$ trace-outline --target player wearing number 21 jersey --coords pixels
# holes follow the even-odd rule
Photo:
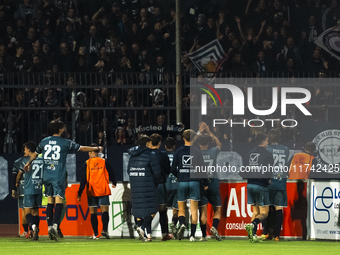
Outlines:
[[[42,175],[43,161],[40,155],[39,157],[32,162],[31,171],[27,172],[24,176],[24,209],[27,221],[30,227],[30,229],[25,238],[33,238],[34,241],[38,240],[39,226],[39,207],[41,206],[42,198]],[[24,172],[23,171],[23,167],[27,162],[36,149],[36,143],[33,141],[29,141],[23,145],[24,149],[24,158],[20,167],[19,178],[20,180]]]
[[[63,199],[65,197],[66,161],[67,154],[78,151],[86,152],[97,151],[102,151],[103,147],[94,147],[82,146],[70,140],[62,138],[62,136],[66,130],[64,123],[58,120],[55,120],[48,124],[48,129],[51,136],[43,139],[37,147],[35,152],[30,158],[24,168],[25,171],[29,171],[29,167],[33,160],[36,159],[39,154],[41,154],[44,162],[43,173],[43,183],[45,187],[45,194],[48,198],[48,203],[46,212],[48,221],[49,234],[51,238],[57,241],[59,240],[57,231],[60,221],[63,204]],[[55,213],[53,213],[54,205],[55,203],[56,205]]]

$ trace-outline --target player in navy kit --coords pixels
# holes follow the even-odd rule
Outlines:
[[[265,175],[262,171],[263,167],[273,166],[274,162],[272,154],[266,150],[268,143],[268,137],[264,134],[261,133],[256,136],[255,140],[257,147],[250,151],[247,156],[246,161],[246,166],[253,170],[253,171],[247,174],[246,178],[248,179],[247,190],[247,196],[248,202],[252,207],[253,214],[252,218],[252,222],[250,224],[246,224],[245,228],[248,233],[249,240],[252,242],[256,242],[261,241],[256,235],[257,229],[258,224],[267,218],[269,206],[269,197],[268,188],[270,181],[271,173],[267,171]]]
[[[201,241],[207,241],[206,234],[207,212],[207,208],[208,202],[212,205],[214,213],[213,224],[210,230],[211,234],[215,236],[216,240],[221,241],[221,237],[219,235],[217,230],[221,215],[221,199],[219,187],[219,180],[215,173],[208,173],[208,190],[201,189],[201,201],[199,202],[200,222],[201,229],[202,235]],[[221,149],[222,145],[216,136],[213,135],[206,124],[203,121],[200,125],[199,132],[200,133],[197,139],[199,145],[203,156],[204,162],[209,166],[216,166],[216,160],[219,153]],[[217,144],[215,147],[208,149],[208,144],[212,141]]]
[[[285,172],[283,167],[288,166],[289,149],[285,146],[279,144],[281,135],[280,129],[273,129],[268,132],[268,139],[269,145],[267,149],[273,156],[274,161],[274,165],[277,169],[277,171],[273,171],[273,175],[271,179],[271,183],[268,188],[269,194],[269,204],[275,206],[276,214],[274,236],[273,240],[278,241],[280,236],[281,228],[283,220],[283,207],[287,207],[287,200],[286,183],[288,176],[288,172],[289,171]],[[267,220],[263,220],[263,232],[262,239],[266,239],[269,237],[268,232]]]
[[[59,120],[54,120],[48,124],[48,129],[51,136],[44,138],[37,147],[35,152],[34,152],[25,166],[23,170],[28,171],[32,161],[36,159],[40,153],[42,154],[44,165],[43,170],[44,174],[43,179],[43,183],[45,187],[45,194],[48,198],[48,203],[46,212],[48,220],[48,224],[49,234],[55,241],[59,241],[58,232],[57,230],[59,225],[63,206],[63,199],[65,196],[66,160],[67,154],[78,151],[87,152],[102,150],[104,149],[101,147],[94,147],[82,146],[70,140],[61,137],[66,130],[64,123]],[[56,202],[56,207],[54,215],[53,213],[53,209]]]
[[[159,162],[164,180],[165,181],[157,186],[157,197],[159,208],[159,215],[160,215],[159,219],[161,227],[162,236],[161,240],[164,241],[171,240],[172,236],[169,233],[168,221],[167,210],[167,192],[165,183],[171,171],[169,158],[165,152],[161,152],[159,149],[161,145],[162,136],[156,133],[155,133],[150,136],[151,140],[151,143],[149,143],[149,148],[153,150],[159,160]]]
[[[195,236],[196,229],[198,218],[198,203],[201,199],[200,194],[200,184],[202,180],[198,178],[192,177],[192,173],[195,173],[196,166],[203,166],[205,165],[202,154],[200,150],[192,146],[194,138],[196,134],[193,130],[189,129],[183,132],[184,146],[180,148],[175,152],[173,160],[172,168],[172,172],[177,178],[178,186],[177,195],[179,211],[179,219],[180,227],[177,234],[179,240],[183,239],[183,235],[185,230],[185,214],[186,200],[190,198],[191,222],[191,228],[190,241],[196,241]],[[205,189],[207,189],[207,184],[205,181]]]
[[[42,196],[42,175],[43,161],[41,156],[38,156],[32,163],[31,167],[31,171],[25,173],[24,180],[24,208],[26,216],[27,221],[29,225],[30,229],[28,234],[29,238],[33,238],[33,240],[38,240],[39,226],[39,207],[41,206]],[[30,141],[24,144],[24,157],[22,166],[20,170],[19,176],[23,175],[23,168],[24,164],[28,161],[31,155],[35,152],[36,148],[36,142]]]
[[[178,231],[176,227],[178,220],[178,209],[177,196],[177,192],[178,184],[175,176],[171,173],[170,173],[166,181],[167,197],[167,208],[171,208],[173,211],[172,221],[170,224],[170,228],[174,238],[176,239],[177,237],[177,231]],[[173,159],[174,155],[174,152],[176,148],[176,142],[174,138],[170,137],[168,137],[165,141],[165,146],[166,152],[170,162],[170,166],[172,166]]]

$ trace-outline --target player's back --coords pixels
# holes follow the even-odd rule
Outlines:
[[[44,181],[54,181],[58,180],[63,181],[65,180],[66,172],[66,158],[68,153],[77,151],[80,147],[80,145],[73,142],[73,141],[56,136],[51,136],[42,140],[38,146],[36,150],[37,153],[42,153],[44,164],[44,173],[43,177]]]
[[[205,164],[203,160],[202,154],[200,150],[192,146],[183,146],[177,150],[174,155],[173,163],[172,167],[173,171],[173,173],[176,168],[177,176],[177,182],[201,181],[201,179],[195,177],[190,173],[197,173],[196,166],[203,167]]]
[[[213,148],[206,150],[201,150],[203,157],[203,159],[207,166],[212,167],[210,166],[214,166],[216,170],[216,165],[217,157],[220,151],[221,150],[217,147],[213,147]],[[219,186],[219,180],[216,172],[217,171],[211,172],[209,170],[208,176],[209,180],[209,184],[208,185],[209,189],[218,188]]]
[[[268,171],[262,171],[262,167],[264,166],[266,167],[273,166],[273,158],[272,154],[265,149],[265,148],[258,146],[249,152],[246,158],[246,167],[249,167],[251,171],[249,172],[243,172],[244,177],[248,179],[248,184],[253,184],[262,186],[267,187],[269,184],[269,180],[272,176],[272,172]]]
[[[280,144],[277,144],[273,145],[268,145],[267,150],[273,155],[275,171],[274,169],[273,173],[270,187],[271,189],[280,190],[285,190],[286,188],[286,181],[288,177],[288,169],[286,168],[288,164],[289,151],[288,147],[284,146]]]
[[[171,172],[171,167],[169,158],[166,152],[162,152],[161,150],[157,149],[152,149],[152,150],[155,154],[159,160],[159,162],[161,169],[164,180],[164,183]]]
[[[41,155],[40,155],[32,162],[30,171],[26,172],[24,177],[25,181],[24,187],[25,195],[36,195],[41,194],[42,190],[42,184],[43,164],[43,160]],[[29,158],[25,159],[27,160],[23,159],[23,160],[26,164]]]

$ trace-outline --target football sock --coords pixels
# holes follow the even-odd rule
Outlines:
[[[276,213],[275,231],[275,237],[279,237],[280,236],[281,228],[283,220],[283,214],[282,210],[277,210]]]
[[[218,218],[214,218],[213,221],[213,222],[212,226],[216,229],[217,229],[220,221]]]
[[[168,222],[167,211],[160,211],[159,214],[160,212],[160,217],[159,221],[160,219],[161,230],[162,234],[170,232],[168,230]]]
[[[63,220],[66,213],[66,204],[63,204],[61,216],[60,221],[60,225]]]
[[[48,204],[47,207],[46,211],[47,217],[48,226],[52,226],[53,224],[53,214],[54,204]]]
[[[174,217],[173,216],[172,221],[176,227],[178,221],[178,217]]]
[[[94,234],[94,236],[98,236],[98,221],[97,214],[91,214],[91,223]]]
[[[104,212],[102,213],[102,217],[103,231],[106,232],[107,232],[108,228],[109,216],[108,212]]]
[[[262,223],[263,229],[262,233],[263,235],[267,235],[268,233],[268,223],[267,218],[263,220]]]
[[[261,222],[260,219],[256,218],[252,221],[252,223],[254,226],[253,231],[253,235],[256,235],[257,231],[257,227],[260,222]]]
[[[152,216],[148,216],[144,218],[144,222],[143,224],[146,230],[147,234],[150,234],[151,236],[151,224],[153,219]]]
[[[26,213],[26,218],[28,223],[30,227],[30,229],[32,229],[33,219],[33,217],[31,213],[27,214]]]
[[[202,233],[202,236],[205,237],[206,237],[206,224],[200,224],[201,229]]]
[[[25,232],[28,232],[28,224],[22,224],[23,227]]]
[[[197,224],[191,224],[191,236],[194,237],[195,237],[196,230]]]
[[[59,225],[60,223],[61,215],[63,207],[63,204],[58,203],[57,205],[56,203],[56,207],[54,216],[53,220],[53,224],[55,224]]]
[[[143,219],[136,220],[138,219],[136,218],[135,222],[138,227],[141,227],[143,224]]]
[[[183,216],[179,216],[178,218],[180,226],[183,226],[181,225],[185,224],[185,217]]]
[[[34,224],[39,228],[40,219],[39,216],[33,216],[33,224]]]

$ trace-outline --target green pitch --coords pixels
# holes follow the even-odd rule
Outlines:
[[[339,254],[339,244],[335,242],[315,241],[279,241],[281,242],[268,241],[253,244],[246,240],[223,240],[220,242],[213,240],[206,242],[190,242],[186,239],[180,241],[174,240],[162,242],[158,239],[146,244],[137,240],[118,239],[104,240],[89,240],[82,238],[67,238],[62,239],[57,243],[46,238],[48,237],[42,237],[36,242],[22,238],[0,238],[0,250],[1,254],[26,254],[44,255],[55,254],[79,254],[83,255],[94,254],[134,254],[138,255],[143,254],[154,255],[166,254],[195,255],[201,254],[208,255],[230,254],[231,255],[245,254],[250,255],[257,254],[270,255],[277,254],[282,255],[287,254],[291,255],[302,254],[316,255],[323,254],[331,255],[332,254]]]

